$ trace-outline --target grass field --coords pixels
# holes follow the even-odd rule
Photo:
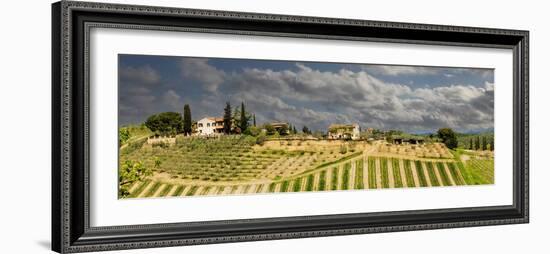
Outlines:
[[[452,152],[454,159],[438,159],[395,156],[373,156],[368,154],[368,146],[355,145],[345,153],[341,153],[340,144],[336,145],[324,144],[316,147],[315,142],[288,141],[262,146],[256,144],[254,139],[236,136],[217,139],[176,138],[176,144],[168,146],[135,145],[136,140],[121,148],[120,161],[142,161],[145,166],[153,169],[154,175],[141,182],[134,183],[130,188],[129,198],[188,196],[297,192],[337,190],[351,190],[465,185],[494,183],[493,159],[482,158],[461,150]]]

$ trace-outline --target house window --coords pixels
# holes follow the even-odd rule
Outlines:
[[[210,123],[207,123],[207,127],[210,127]]]
[[[200,123],[199,122],[198,127],[203,127],[203,125],[204,124]]]
[[[216,123],[212,123],[212,126],[215,127],[216,125]]]

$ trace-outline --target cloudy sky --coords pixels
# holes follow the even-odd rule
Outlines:
[[[428,67],[305,62],[238,59],[198,58],[165,56],[119,55],[119,124],[142,123],[149,115],[166,111],[183,112],[184,104],[190,104],[193,120],[199,120],[204,117],[222,117],[226,100],[234,107],[244,101],[248,111],[255,112],[258,124],[275,121],[289,122],[299,128],[305,125],[311,129],[325,131],[330,123],[359,123],[362,128],[397,129],[413,133],[430,132],[442,127],[450,127],[462,132],[470,132],[493,129],[494,115],[494,71],[488,69]]]

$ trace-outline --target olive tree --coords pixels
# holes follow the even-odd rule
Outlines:
[[[174,112],[165,112],[157,114],[151,116],[146,120],[145,124],[150,130],[154,132],[158,135],[175,135],[179,133],[183,132],[183,128],[184,124],[181,114]]]
[[[152,170],[145,167],[141,161],[137,161],[126,160],[119,168],[119,175],[118,173],[119,181],[119,197],[123,198],[129,196],[129,189],[132,184],[138,181],[141,181],[145,179],[145,177],[152,175]]]
[[[453,149],[457,148],[458,144],[457,136],[455,132],[450,128],[442,128],[438,130],[437,134],[438,138],[442,140],[442,141],[448,148]]]

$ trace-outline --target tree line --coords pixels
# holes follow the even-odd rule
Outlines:
[[[268,123],[261,126],[257,126],[255,114],[248,111],[243,101],[234,110],[229,102],[227,102],[223,110],[223,133],[228,134],[243,134],[255,136],[259,135],[263,128],[267,135],[281,135],[298,134],[297,128],[291,124],[277,128]],[[193,132],[193,124],[191,110],[189,104],[184,104],[183,115],[177,112],[163,112],[148,117],[145,122],[144,125],[157,135],[164,135],[173,136],[178,134],[191,135]],[[306,125],[300,130],[305,134],[312,134],[312,132]]]
[[[468,149],[471,150],[488,150],[493,151],[494,149],[494,138],[490,138],[488,141],[486,136],[479,137],[481,136],[477,136],[474,138],[470,138],[469,140],[469,144]]]

